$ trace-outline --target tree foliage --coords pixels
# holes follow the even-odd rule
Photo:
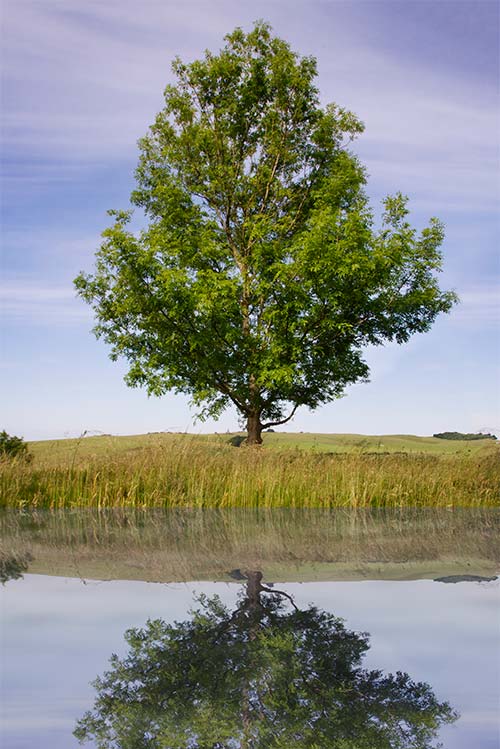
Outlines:
[[[387,674],[362,668],[361,661],[369,647],[367,634],[348,631],[341,619],[312,607],[305,610],[285,608],[281,592],[275,592],[261,584],[261,572],[249,572],[246,592],[233,614],[216,598],[204,599],[190,620],[170,625],[161,620],[148,621],[144,629],[131,629],[125,635],[130,650],[124,658],[112,657],[110,670],[94,683],[97,693],[94,709],[80,720],[74,734],[80,741],[93,740],[99,749],[355,749],[431,749],[440,724],[457,719],[449,704],[438,702],[428,684],[415,682],[405,673]]]
[[[441,292],[435,278],[441,264],[442,225],[436,218],[419,234],[408,222],[407,200],[400,193],[385,200],[381,228],[376,229],[365,191],[366,172],[348,146],[364,127],[356,116],[334,104],[320,107],[315,58],[298,56],[261,21],[247,35],[239,28],[226,37],[226,44],[217,56],[207,51],[204,58],[187,64],[175,59],[172,69],[178,82],[165,88],[165,105],[140,145],[141,152],[131,204],[143,210],[149,224],[137,234],[130,229],[130,211],[110,211],[115,223],[104,232],[93,275],[81,274],[75,281],[80,295],[93,306],[97,317],[96,333],[111,345],[111,358],[124,357],[131,363],[126,380],[132,386],[145,386],[150,394],[161,395],[171,390],[190,394],[202,416],[215,416],[232,403],[246,422],[250,442],[261,442],[261,429],[287,421],[300,405],[313,409],[341,395],[348,384],[367,379],[369,371],[361,353],[364,346],[389,341],[405,342],[413,333],[427,331],[438,314],[451,308],[455,295]]]

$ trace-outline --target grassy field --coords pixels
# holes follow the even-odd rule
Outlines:
[[[324,452],[359,454],[374,453],[380,454],[395,453],[437,455],[453,455],[457,456],[495,454],[500,447],[492,440],[456,441],[410,435],[372,435],[274,432],[264,434],[264,448],[310,450]],[[191,445],[205,444],[227,446],[229,440],[235,433],[196,435],[164,433],[151,433],[142,435],[117,436],[107,435],[91,436],[75,439],[53,440],[33,442],[29,443],[29,448],[33,455],[47,463],[51,462],[55,464],[78,457],[97,457],[103,455],[112,456],[129,451],[147,448],[165,448],[185,442]]]
[[[32,462],[5,462],[0,467],[0,506],[21,508],[98,507],[327,507],[498,505],[500,490],[500,463],[498,447],[493,441],[450,442],[438,439],[400,435],[368,437],[359,435],[328,435],[272,433],[266,434],[263,448],[235,448],[228,444],[229,434],[202,436],[163,434],[122,437],[104,436],[30,443],[29,447],[34,457]]]

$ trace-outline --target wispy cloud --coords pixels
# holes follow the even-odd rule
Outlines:
[[[458,289],[458,293],[460,302],[453,311],[452,315],[452,319],[459,324],[476,327],[483,329],[491,327],[497,328],[500,323],[500,285],[491,283],[487,283],[466,287],[462,290]]]
[[[250,7],[221,0],[212,3],[190,0],[184,4],[147,0],[140,6],[130,0],[75,3],[69,5],[61,0],[43,4],[34,0],[6,1],[4,37],[4,70],[7,94],[15,88],[16,94],[5,98],[4,139],[11,149],[83,163],[136,158],[136,139],[144,134],[162,103],[162,90],[171,77],[170,62],[177,53],[187,60],[200,55],[204,47],[218,48],[224,34],[239,23],[248,27],[256,17],[269,18],[278,32],[291,40],[293,46],[306,53],[312,52],[318,56],[322,97],[325,101],[334,100],[356,111],[368,126],[357,147],[378,185],[399,181],[394,187],[414,191],[419,202],[442,200],[449,210],[478,209],[494,211],[498,197],[497,168],[498,146],[498,93],[490,82],[461,77],[449,69],[436,71],[427,65],[423,54],[417,63],[394,58],[389,51],[378,49],[356,29],[356,13],[350,15],[349,3],[313,4],[316,21],[314,39],[307,31],[311,8],[305,3],[255,3]]]
[[[81,270],[88,266],[101,242],[100,234],[97,230],[94,234],[83,235],[75,229],[63,225],[62,226],[38,229],[35,233],[31,226],[14,229],[6,229],[2,234],[3,255],[5,266],[12,267],[21,260],[24,268],[22,275],[26,276],[28,267],[35,280],[43,284],[50,278],[52,282],[72,288],[71,278]],[[18,281],[20,276],[11,270],[9,279]]]
[[[193,7],[181,11],[171,3],[146,2],[147,13],[135,3],[106,1],[69,4],[55,0],[47,5],[31,0],[18,3],[10,0],[5,11],[3,39],[3,66],[8,106],[4,115],[4,136],[7,146],[32,148],[35,152],[70,157],[79,161],[105,156],[109,160],[135,150],[135,140],[143,134],[161,105],[163,89],[169,76],[172,57],[185,46],[186,30],[189,25],[188,39],[193,40],[197,28],[206,35],[214,32],[214,15],[206,5],[200,4],[198,13],[192,14]],[[15,88],[15,96],[9,97],[9,91]],[[204,46],[201,37],[197,44]]]
[[[13,280],[0,282],[0,307],[4,321],[25,321],[34,324],[68,325],[91,320],[90,310],[81,301],[76,298],[75,292],[71,285],[43,284],[33,280]]]
[[[326,85],[322,86],[323,99],[335,98],[352,108],[365,123],[366,129],[354,147],[368,167],[371,182],[381,189],[410,191],[420,207],[437,206],[435,210],[497,212],[499,207],[500,189],[498,178],[498,165],[500,142],[500,101],[498,91],[490,82],[479,83],[463,78],[449,70],[431,70],[425,64],[411,65],[392,57],[390,53],[361,47],[350,69],[340,73],[335,56],[324,66],[320,65]]]

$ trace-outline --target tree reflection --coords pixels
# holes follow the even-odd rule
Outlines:
[[[368,635],[347,630],[341,619],[314,607],[299,611],[288,594],[265,587],[260,571],[247,572],[245,590],[232,614],[217,598],[200,597],[200,605],[189,620],[170,625],[161,620],[148,621],[144,629],[130,629],[125,636],[130,650],[124,658],[111,657],[111,669],[94,682],[97,694],[93,711],[86,713],[78,723],[74,734],[81,742],[93,740],[99,749],[374,749],[429,749],[434,746],[439,725],[454,721],[458,716],[447,703],[438,701],[427,683],[416,683],[405,673],[388,674],[362,668],[361,661],[368,648]]]

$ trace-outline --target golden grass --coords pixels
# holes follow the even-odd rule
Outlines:
[[[126,507],[218,508],[231,507],[341,507],[460,506],[499,505],[500,465],[497,448],[459,455],[395,454],[353,452],[332,454],[297,449],[233,448],[224,441],[170,436],[166,441],[150,441],[147,446],[89,453],[87,440],[73,441],[73,449],[64,451],[36,451],[33,462],[5,462],[0,467],[0,506],[17,508]]]

